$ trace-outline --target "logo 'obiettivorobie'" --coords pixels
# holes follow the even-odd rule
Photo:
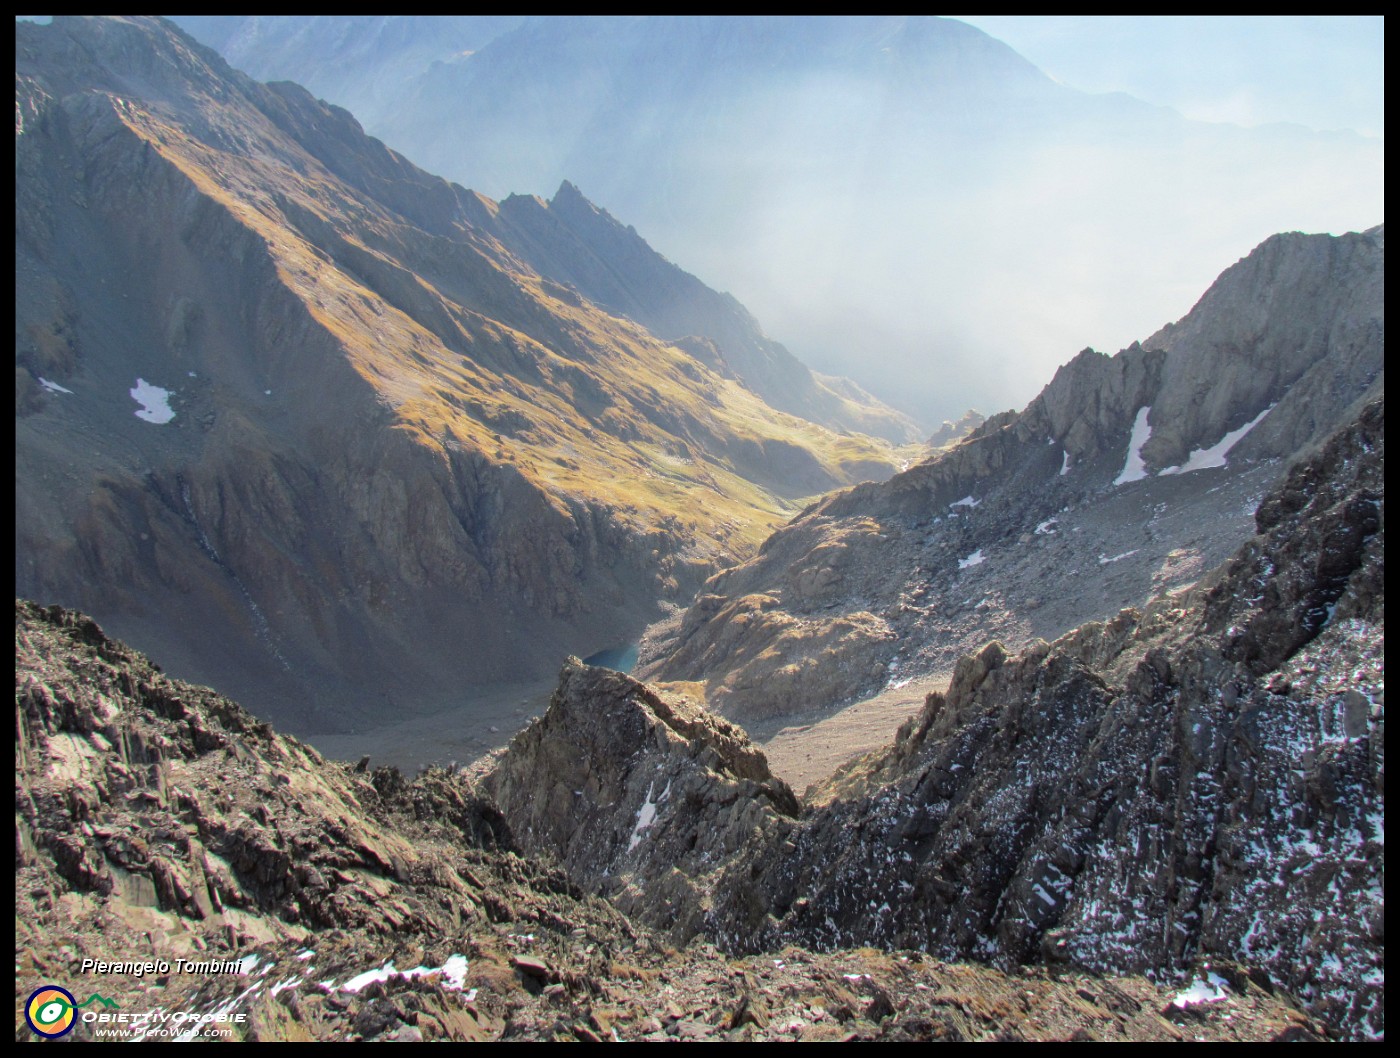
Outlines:
[[[47,1038],[60,1038],[72,1030],[79,1010],[95,1003],[105,1008],[117,1008],[117,1002],[95,993],[82,1003],[77,1003],[72,993],[61,987],[53,985],[45,985],[34,991],[26,1004],[26,1019],[31,1029],[37,1034]]]
[[[76,1017],[76,1002],[72,994],[60,986],[46,985],[35,990],[28,999],[26,1006],[26,1019],[30,1027],[36,1034],[50,1039],[62,1037],[72,1030]]]

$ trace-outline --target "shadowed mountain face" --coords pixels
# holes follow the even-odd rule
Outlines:
[[[1181,313],[1222,267],[1274,231],[1353,231],[1383,215],[1383,145],[1378,141],[1281,125],[1251,130],[1194,121],[1123,95],[1089,95],[1054,82],[1009,48],[965,23],[923,16],[539,17],[508,28],[472,17],[443,22],[435,62],[418,52],[432,20],[333,20],[239,15],[216,39],[232,63],[259,76],[292,78],[338,104],[374,107],[365,127],[419,164],[490,193],[549,192],[566,178],[710,283],[740,294],[770,329],[821,370],[848,375],[932,426],[967,409],[1023,406],[1068,350],[1092,343],[1114,349]]]
[[[553,203],[517,199],[502,205],[426,174],[365,135],[352,117],[290,84],[258,85],[161,20],[58,18],[53,26],[16,25],[16,292],[17,584],[24,593],[83,606],[186,673],[228,688],[297,729],[324,729],[460,700],[464,687],[542,674],[570,651],[590,652],[634,637],[660,599],[683,599],[710,572],[744,555],[805,496],[893,470],[890,446],[776,411],[757,394],[787,390],[788,404],[841,429],[866,426],[899,437],[909,424],[850,390],[831,390],[762,334],[739,304],[708,291],[567,185]]]
[[[800,712],[868,694],[912,676],[950,673],[959,657],[995,637],[1015,649],[1192,583],[1251,535],[1254,506],[1292,460],[1384,392],[1384,232],[1379,228],[1337,237],[1293,233],[1272,237],[1221,276],[1186,317],[1112,357],[1085,349],[1023,411],[993,416],[962,442],[889,480],[856,487],[818,502],[764,543],[760,555],[711,579],[683,620],[641,658],[641,674],[663,680],[705,681],[710,705],[735,719]]]

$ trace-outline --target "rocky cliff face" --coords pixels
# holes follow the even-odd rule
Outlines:
[[[814,505],[765,543],[759,556],[710,580],[680,625],[644,658],[642,672],[660,679],[705,681],[710,704],[734,718],[800,711],[873,692],[889,682],[928,672],[950,672],[958,656],[996,637],[1014,649],[1186,585],[1223,560],[1250,534],[1253,508],[1288,464],[1383,391],[1383,230],[1340,236],[1275,236],[1221,276],[1187,318],[1111,358],[1085,349],[1023,411],[993,416],[962,443],[882,483],[859,486]]]
[[[161,20],[61,18],[52,26],[16,25],[16,294],[17,586],[29,594],[83,606],[188,674],[236,691],[297,730],[333,730],[461,701],[463,687],[552,673],[560,658],[626,642],[648,621],[658,600],[684,598],[707,574],[745,554],[806,495],[893,469],[889,447],[776,412],[740,380],[699,324],[690,353],[620,315],[640,300],[607,312],[578,289],[588,269],[570,255],[594,245],[598,268],[609,269],[600,241],[501,222],[497,204],[422,172],[365,135],[352,117],[290,84],[257,85]],[[646,258],[645,242],[629,235],[629,253]],[[560,214],[592,209],[577,195]]]
[[[173,681],[79,613],[16,601],[16,1001],[20,1008],[41,985],[61,983],[81,998],[97,992],[127,1017],[127,1039],[194,1038],[199,1028],[160,1019],[173,1014],[229,1018],[209,1025],[243,1041],[738,1040],[1066,1038],[1089,1032],[1107,1040],[1316,1038],[1323,1029],[1280,1000],[1252,987],[1204,1007],[1172,1006],[1170,993],[1142,978],[1107,978],[1075,971],[1007,974],[983,967],[948,965],[915,953],[781,951],[773,957],[731,958],[700,942],[680,952],[574,885],[560,870],[518,854],[504,821],[462,775],[435,768],[408,782],[395,771],[328,762],[208,689]],[[742,772],[743,746],[711,719],[673,720]],[[82,961],[165,961],[168,969],[145,975],[83,973]],[[214,975],[187,966],[233,960],[236,972]],[[69,1039],[96,1040],[100,1025],[79,1021]],[[33,1038],[20,1020],[17,1039]]]
[[[1204,958],[1242,962],[1292,992],[1349,1038],[1384,1033],[1384,712],[1383,708],[1384,410],[1378,401],[1287,475],[1258,507],[1255,536],[1195,588],[1011,654],[998,642],[960,660],[946,694],[933,694],[887,749],[852,763],[812,794],[797,821],[773,796],[753,796],[740,818],[721,798],[707,805],[675,794],[720,782],[724,769],[702,744],[655,738],[578,739],[588,752],[575,767],[610,779],[551,799],[547,827],[509,795],[499,802],[508,822],[532,820],[536,842],[593,884],[599,864],[619,872],[631,906],[660,909],[682,872],[705,912],[698,928],[726,948],[752,950],[795,938],[816,947],[874,944],[1003,963],[1064,963],[1169,976]],[[655,695],[634,682],[569,670],[550,714],[514,743],[501,767],[516,790],[551,773],[553,759],[540,749],[592,719],[601,699],[575,691],[592,680],[644,718]],[[692,834],[748,845],[742,871],[713,858],[691,867],[681,851]],[[567,847],[557,840],[571,817],[589,821]],[[635,848],[620,847],[635,818]],[[681,933],[697,924],[676,916]]]

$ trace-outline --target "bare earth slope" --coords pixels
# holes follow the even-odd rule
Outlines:
[[[729,950],[751,951],[795,941],[820,949],[870,944],[1011,966],[1032,962],[1173,977],[1204,961],[1242,962],[1305,1000],[1310,1010],[1350,1039],[1384,1035],[1384,405],[1377,401],[1286,476],[1258,507],[1255,535],[1194,588],[1011,654],[997,642],[959,660],[947,694],[934,693],[886,749],[851,763],[796,811],[786,788],[733,728],[623,675],[569,666],[547,715],[517,737],[491,780],[496,802],[525,848],[557,855],[572,877],[681,939],[698,932]]]
[[[641,300],[606,311],[571,284],[587,276],[576,251],[610,275],[608,232],[626,232],[575,193],[547,213],[594,217],[588,240],[561,225],[530,232],[500,219],[509,209],[420,171],[364,134],[353,118],[291,84],[258,85],[160,19],[59,17],[52,26],[16,26],[16,574],[19,591],[80,606],[165,657],[176,670],[231,690],[298,730],[333,730],[458,703],[472,686],[546,676],[568,652],[588,653],[635,637],[662,599],[684,599],[710,573],[741,558],[813,493],[894,471],[891,446],[774,411],[726,362],[724,328],[748,326],[753,355],[769,349],[748,315],[651,252],[633,232],[623,242],[634,271],[689,280],[693,328],[661,340],[623,312],[646,315]],[[898,418],[846,398],[823,418],[896,423]],[[791,376],[812,378],[799,363],[782,361]]]

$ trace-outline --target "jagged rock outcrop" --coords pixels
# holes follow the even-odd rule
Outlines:
[[[1007,964],[1067,962],[1118,972],[1177,973],[1201,958],[1232,960],[1260,971],[1350,1038],[1384,1034],[1384,405],[1378,401],[1292,471],[1258,508],[1257,535],[1195,588],[1011,654],[998,642],[960,660],[946,694],[934,694],[888,748],[851,763],[812,796],[795,826],[759,800],[752,831],[769,842],[748,874],[726,873],[706,893],[705,934],[727,948],[752,951],[797,938],[814,947],[874,944]],[[670,892],[673,850],[661,844],[628,861],[630,886]],[[630,741],[613,750],[645,775],[657,754]],[[652,827],[668,833],[667,807],[657,805]],[[636,790],[613,813],[635,812]],[[687,828],[700,808],[683,804]],[[597,811],[581,793],[578,813]]]
[[[626,914],[683,942],[702,931],[716,889],[725,888],[727,874],[748,875],[757,861],[792,828],[799,804],[785,783],[771,775],[762,751],[750,744],[744,731],[709,713],[683,694],[649,687],[613,670],[590,667],[570,658],[546,713],[517,736],[486,786],[526,850],[554,855],[587,890],[604,893]],[[730,909],[756,924],[763,909]],[[652,874],[660,863],[670,864],[660,878]],[[634,881],[636,866],[645,865],[646,873]]]
[[[52,26],[16,24],[16,579],[20,592],[81,606],[185,674],[236,692],[297,731],[345,730],[460,702],[462,687],[547,676],[568,656],[631,640],[665,599],[684,600],[708,574],[746,554],[806,496],[894,469],[890,447],[776,412],[736,378],[642,328],[612,311],[528,263],[567,268],[568,283],[608,266],[602,240],[587,263],[569,257],[589,246],[562,225],[556,233],[499,223],[497,204],[423,172],[363,133],[353,117],[289,83],[259,85],[160,19],[59,17]],[[628,234],[625,242],[650,275],[684,276],[691,297],[723,303]],[[581,216],[592,208],[576,193],[558,212]],[[732,322],[753,324],[739,306],[723,302]]]
[[[1250,987],[1205,1006],[1171,1005],[1171,994],[1142,978],[1108,978],[1077,972],[1005,974],[985,967],[948,965],[915,953],[780,951],[773,957],[728,958],[702,942],[678,952],[572,884],[561,871],[513,852],[509,829],[463,774],[434,768],[409,781],[395,771],[328,762],[210,690],[174,681],[79,613],[16,601],[16,1003],[21,1009],[38,987],[61,981],[86,1006],[95,992],[127,1020],[76,1023],[68,1040],[195,1038],[211,1032],[242,1041],[726,1040],[981,1039],[1013,1032],[1035,1039],[1066,1039],[1080,1032],[1120,1040],[1316,1038],[1323,1029],[1276,998]],[[724,726],[708,717],[673,714],[671,720],[742,772],[762,767]],[[163,969],[143,974],[83,972],[82,961],[165,962]],[[218,974],[200,968],[230,960],[237,970]],[[21,1019],[16,1040],[34,1038]]]
[[[814,505],[764,543],[758,557],[712,578],[671,635],[656,636],[638,671],[648,678],[705,682],[709,705],[737,719],[810,710],[876,691],[891,680],[950,671],[958,656],[995,637],[1014,649],[1188,584],[1229,555],[1250,534],[1253,507],[1293,460],[1384,391],[1383,229],[1338,236],[1290,234],[1273,237],[1221,276],[1186,318],[1111,358],[1086,348],[1022,412],[993,415],[964,441],[887,481],[857,486]]]
[[[937,449],[949,447],[962,439],[984,424],[986,420],[986,416],[974,409],[970,409],[956,420],[944,420],[935,432],[930,435],[926,442],[930,448]]]

